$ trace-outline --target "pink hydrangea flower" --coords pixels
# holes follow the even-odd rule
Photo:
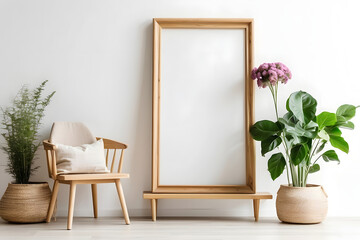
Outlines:
[[[258,68],[254,68],[251,73],[251,77],[253,80],[257,80],[257,85],[262,88],[266,87],[270,84],[274,86],[275,85],[279,82],[286,84],[292,77],[291,71],[283,63],[277,62],[275,63],[265,63],[261,64]]]

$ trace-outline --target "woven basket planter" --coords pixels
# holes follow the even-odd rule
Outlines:
[[[44,222],[46,219],[47,212],[51,197],[51,192],[48,183],[17,184],[16,184],[9,183],[7,188],[0,202],[0,214],[1,218],[5,220],[10,222],[21,223],[29,223]]]
[[[322,187],[323,186],[309,184],[305,187],[294,187],[285,185],[281,185],[277,195],[276,205],[277,213],[279,220],[290,223],[297,223],[306,224],[319,223],[323,221],[326,217],[328,208],[328,202],[327,195]]]

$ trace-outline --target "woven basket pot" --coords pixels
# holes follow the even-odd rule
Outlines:
[[[48,183],[15,184],[9,183],[7,188],[0,202],[0,214],[1,218],[5,220],[10,222],[21,223],[29,223],[44,222],[46,219],[47,212],[51,197],[51,191],[49,187]]]
[[[279,190],[277,194],[276,205],[277,215],[279,219],[284,222],[293,223],[299,223],[306,224],[319,223],[323,221],[326,217],[328,208],[328,202],[327,195],[322,187],[323,186],[307,184],[307,187],[294,187],[285,185],[281,185]]]

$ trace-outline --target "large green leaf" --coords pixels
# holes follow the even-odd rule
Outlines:
[[[279,118],[278,121],[282,124],[284,125],[285,130],[288,129],[292,130],[291,129],[295,130],[295,123],[294,123],[283,118]]]
[[[291,161],[294,165],[298,165],[305,160],[309,152],[309,148],[307,144],[301,143],[299,144],[297,144],[291,149],[290,156]]]
[[[250,127],[250,133],[253,138],[254,139],[258,141],[262,141],[273,135],[275,135],[281,131],[281,125],[268,120],[257,121],[253,126]]]
[[[293,135],[292,134],[293,140],[293,145],[300,144],[304,144],[308,142],[309,140],[309,138],[304,137],[300,137]],[[292,149],[292,146],[291,147]]]
[[[301,129],[302,135],[300,135],[308,138],[315,138],[317,134],[318,130],[318,124],[316,122],[312,121],[311,120],[308,124],[301,126],[299,122],[295,127],[299,132]]]
[[[311,138],[315,138],[317,134],[318,130],[318,126],[315,122],[311,121],[309,123],[305,125],[300,122],[297,122],[294,126],[292,123],[288,124],[285,124],[285,131],[290,134],[294,136],[301,137]],[[282,119],[279,119],[279,121],[282,121]]]
[[[268,171],[270,172],[271,176],[272,179],[274,180],[280,176],[283,172],[286,165],[286,161],[282,153],[275,153],[277,154],[273,154],[268,161]]]
[[[309,170],[309,173],[314,173],[320,170],[320,166],[317,164],[315,164],[311,166]]]
[[[330,142],[333,147],[337,148],[342,151],[346,153],[350,152],[349,151],[349,146],[348,144],[341,136],[329,135],[330,137]]]
[[[338,120],[336,124],[336,126],[343,128],[349,129],[352,130],[355,128],[354,123],[350,121],[340,121]]]
[[[317,153],[321,152],[324,148],[326,143],[326,141],[323,141],[319,148],[317,149],[316,153]]]
[[[284,118],[279,118],[278,121],[279,122],[284,125],[285,131],[285,132],[289,133],[293,132],[292,134],[297,131],[296,130],[295,127],[298,121],[295,116],[294,116],[292,112],[288,112],[282,117]]]
[[[299,121],[298,120],[293,114],[291,111],[288,111],[283,117],[284,120],[286,120],[286,122],[295,124]]]
[[[307,93],[302,91],[297,91],[299,92],[292,93],[288,99],[287,102],[287,110],[292,112],[297,119],[303,123],[307,124],[308,123],[315,118],[315,117],[317,102],[311,95]]]
[[[329,150],[327,151],[322,154],[322,159],[323,157],[324,161],[328,162],[331,161],[338,161],[336,162],[340,163],[340,161],[338,157],[338,156],[334,150]]]
[[[338,127],[328,127],[324,129],[326,130],[325,131],[329,134],[327,135],[337,136],[341,136],[342,132],[341,131]]]
[[[356,112],[356,107],[352,105],[348,104],[344,104],[338,108],[336,112],[336,116],[338,117],[340,121],[347,121],[354,117]]]
[[[280,145],[282,141],[280,137],[276,135],[273,135],[262,141],[261,142],[261,153],[263,157],[266,153],[267,153],[271,151]]]
[[[335,113],[325,112],[323,112],[316,117],[316,121],[319,127],[319,129],[322,129],[327,126],[333,126],[335,124],[337,120],[336,115]]]
[[[293,136],[287,134],[286,136],[285,134],[285,138],[284,138],[287,149],[291,149],[294,143],[295,139],[294,140]]]
[[[318,137],[326,141],[329,141],[330,138],[328,133],[323,129],[324,130],[319,131],[318,133]]]

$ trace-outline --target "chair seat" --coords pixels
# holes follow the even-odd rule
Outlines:
[[[90,174],[67,174],[57,175],[57,180],[67,181],[82,180],[112,180],[124,178],[128,178],[131,176],[127,173],[92,173]]]

